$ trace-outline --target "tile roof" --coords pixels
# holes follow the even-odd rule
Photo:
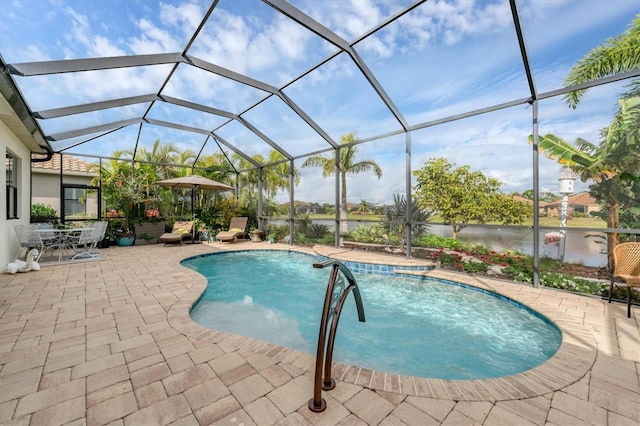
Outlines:
[[[50,161],[42,162],[32,162],[32,169],[60,170],[61,157],[62,157],[62,163],[63,171],[78,172],[90,172],[91,163],[79,159],[69,155],[54,154]]]
[[[583,192],[575,195],[571,197],[569,197],[569,201],[571,204],[588,205],[598,205],[598,202],[587,192]]]
[[[590,193],[585,191],[574,195],[568,198],[568,203],[571,205],[596,206],[598,205],[598,201],[588,194]],[[548,206],[560,206],[563,200],[557,200],[546,205]]]

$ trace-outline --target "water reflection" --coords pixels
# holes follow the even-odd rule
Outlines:
[[[480,242],[497,251],[505,249],[509,249],[532,255],[534,233],[534,229],[512,228],[490,228],[486,229],[477,227],[463,229],[458,238],[463,242]],[[605,246],[598,243],[599,239],[593,238],[593,235],[599,235],[606,239],[606,234],[602,233],[579,231],[573,231],[569,228],[566,233],[564,262],[583,264],[588,266],[601,267],[605,266],[607,262],[606,254],[600,253]],[[541,257],[560,258],[559,244],[544,244],[544,237],[545,231],[540,231]],[[452,236],[451,227],[447,225],[431,225],[429,232],[443,236]]]
[[[483,243],[492,250],[499,251],[505,249],[515,250],[529,255],[533,255],[533,241],[534,229],[512,227],[496,228],[467,227],[459,234],[458,239],[465,242],[476,242]],[[598,267],[606,266],[607,260],[606,255],[601,252],[605,246],[597,242],[603,239],[593,238],[594,234],[606,239],[606,234],[590,231],[573,231],[569,227],[566,233],[566,239],[564,261],[571,263],[582,264],[587,266]],[[545,257],[558,258],[560,253],[558,253],[559,248],[558,244],[544,244],[544,235],[546,231],[540,231],[540,255]],[[452,237],[452,227],[447,225],[430,224],[428,232],[441,236]],[[335,223],[333,220],[313,220],[313,224],[324,224],[333,232]],[[353,230],[360,225],[371,225],[371,222],[349,221],[349,229]],[[282,224],[286,221],[271,221],[275,224]]]

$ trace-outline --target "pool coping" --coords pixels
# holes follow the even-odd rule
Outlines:
[[[528,398],[547,394],[576,383],[589,372],[596,359],[597,347],[595,339],[587,328],[576,319],[571,317],[548,297],[541,297],[543,291],[548,290],[515,283],[434,269],[430,271],[420,271],[424,275],[451,281],[494,292],[514,300],[540,313],[555,323],[563,334],[559,350],[547,361],[532,369],[513,375],[489,379],[465,380],[447,380],[395,374],[338,363],[333,363],[332,376],[337,382],[349,383],[371,389],[413,396],[461,401],[499,401]],[[315,356],[292,349],[255,339],[210,329],[194,322],[189,314],[192,307],[204,292],[207,283],[203,281],[194,284],[169,310],[167,317],[171,326],[187,336],[217,344],[230,350],[242,350],[269,357],[278,363],[287,364],[312,374],[315,367]],[[400,266],[423,266],[429,263],[421,260],[379,255],[344,249],[319,246],[312,248],[291,246],[286,248],[268,248],[272,250],[296,251],[341,260],[349,259],[361,263],[370,263],[374,258],[377,263],[391,262]],[[225,247],[225,251],[234,251],[264,249],[239,245],[235,247]]]

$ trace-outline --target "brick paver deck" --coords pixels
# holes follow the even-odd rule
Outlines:
[[[522,302],[553,319],[563,332],[563,342],[556,356],[541,366],[517,375],[489,380],[453,381],[408,377],[337,364],[334,368],[337,388],[323,394],[328,408],[322,413],[312,413],[306,406],[313,393],[314,359],[309,355],[256,340],[204,328],[190,320],[188,311],[207,285],[203,276],[179,265],[179,261],[189,256],[223,250],[274,248],[299,249],[265,243],[210,244],[108,248],[100,261],[44,266],[40,271],[14,275],[0,275],[0,424],[177,425],[217,424],[234,425],[347,425],[370,424],[392,425],[471,424],[494,425],[567,425],[571,424],[640,425],[640,362],[639,309],[634,306],[632,318],[626,318],[626,305],[579,295],[436,270],[429,274],[493,290]],[[338,258],[390,264],[390,257],[330,247],[301,250]]]

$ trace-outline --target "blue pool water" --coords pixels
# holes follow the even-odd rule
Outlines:
[[[557,351],[561,341],[561,333],[555,325],[540,315],[509,299],[450,282],[433,279],[354,273],[362,296],[366,318],[365,324],[358,322],[354,299],[350,294],[341,315],[334,351],[334,361],[387,372],[442,379],[476,379],[497,377],[519,373],[543,363]],[[187,259],[182,264],[208,277],[208,287],[191,312],[192,319],[206,327],[255,338],[315,355],[321,314],[330,268],[316,269],[311,266],[316,258],[302,253],[276,250],[221,253]]]

